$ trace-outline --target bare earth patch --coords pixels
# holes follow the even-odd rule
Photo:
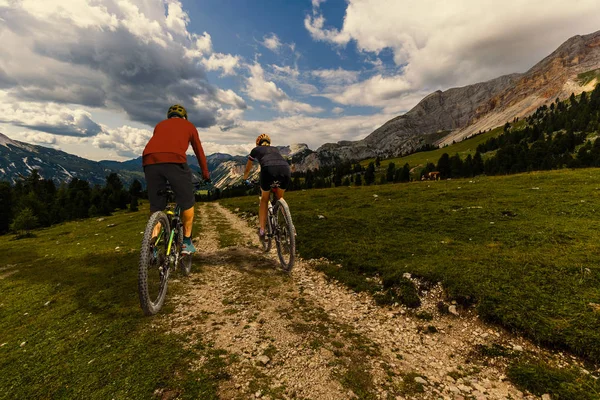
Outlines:
[[[215,203],[197,205],[200,233],[196,239],[198,249],[191,277],[185,281],[185,294],[168,300],[176,308],[172,314],[161,317],[175,332],[188,334],[191,347],[200,338],[222,352],[230,378],[220,388],[220,398],[227,399],[269,398],[274,399],[409,399],[510,399],[537,398],[522,393],[505,379],[503,362],[482,355],[482,349],[502,349],[507,352],[541,351],[530,343],[496,327],[481,322],[472,311],[457,310],[458,315],[440,314],[437,305],[444,293],[439,285],[427,290],[417,313],[402,306],[379,307],[368,294],[354,292],[335,282],[328,281],[322,273],[314,270],[313,265],[324,261],[298,259],[290,276],[280,271],[275,250],[266,255],[261,249],[254,230],[247,222]],[[235,232],[238,242],[235,246],[219,248],[219,233],[214,229],[216,218]],[[206,360],[198,359],[196,367],[200,367]]]

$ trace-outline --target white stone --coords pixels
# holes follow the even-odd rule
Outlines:
[[[425,385],[427,384],[427,381],[421,377],[415,377],[414,380],[417,384],[418,383]]]
[[[470,393],[472,390],[472,388],[468,386],[464,385],[459,385],[458,388],[461,391],[465,393]]]
[[[267,365],[270,361],[270,358],[268,356],[264,355],[257,357],[257,360],[263,364],[263,365]]]

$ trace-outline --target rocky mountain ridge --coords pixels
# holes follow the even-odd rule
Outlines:
[[[526,116],[542,105],[554,101],[557,97],[563,99],[573,93],[578,94],[584,91],[591,91],[600,80],[600,31],[588,35],[572,37],[553,52],[526,72],[507,75],[485,82],[431,93],[422,100],[410,111],[387,122],[362,140],[323,144],[316,152],[320,161],[328,163],[332,160],[358,160],[377,156],[386,157],[407,155],[425,143],[444,145],[466,138],[475,133],[496,127],[514,119]],[[587,75],[587,79],[581,75]]]

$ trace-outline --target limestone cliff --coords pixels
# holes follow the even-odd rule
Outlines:
[[[473,134],[528,115],[541,105],[550,103],[558,97],[562,99],[573,93],[592,90],[600,78],[600,31],[584,36],[576,36],[566,41],[556,50],[525,73],[517,73],[500,77],[486,82],[432,93],[419,102],[415,107],[405,114],[392,119],[360,141],[331,143],[321,146],[317,151],[318,159],[323,163],[339,160],[357,160],[377,156],[388,157],[404,155],[412,152],[418,147],[426,143],[444,144],[461,140]]]

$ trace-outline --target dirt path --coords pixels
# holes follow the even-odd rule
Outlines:
[[[210,342],[214,348],[224,350],[222,356],[231,378],[219,388],[222,399],[262,398],[267,399],[410,399],[529,399],[504,379],[502,366],[481,355],[481,349],[500,343],[518,353],[532,346],[497,328],[483,324],[471,312],[460,315],[440,315],[436,306],[442,295],[440,287],[432,288],[425,297],[418,317],[403,307],[378,307],[367,294],[357,294],[336,283],[329,282],[306,261],[298,259],[290,277],[279,271],[275,250],[268,254],[261,252],[256,235],[247,223],[216,203],[197,205],[201,229],[196,241],[198,250],[191,278],[185,280],[185,295],[168,299],[176,310],[167,317],[172,328],[191,337]],[[206,360],[198,360],[199,367]]]

